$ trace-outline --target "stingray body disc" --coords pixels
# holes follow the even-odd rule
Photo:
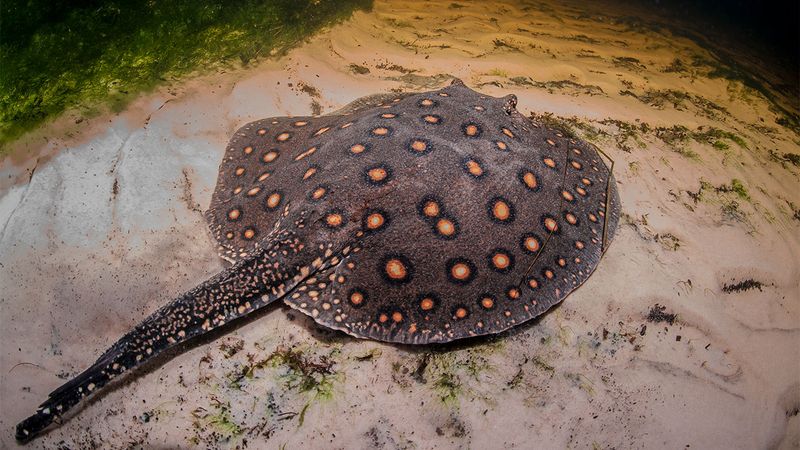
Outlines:
[[[344,115],[266,119],[243,126],[233,137],[220,168],[219,180],[207,218],[225,256],[234,260],[252,252],[285,214],[300,210],[317,218],[300,235],[298,245],[319,251],[319,258],[330,258],[330,248],[346,248],[325,271],[313,274],[284,298],[287,303],[313,317],[319,323],[359,337],[413,344],[440,342],[499,332],[543,314],[586,280],[599,263],[604,247],[612,240],[619,216],[619,199],[613,176],[593,145],[566,137],[525,117],[515,110],[516,98],[490,98],[456,83],[441,90],[401,96],[350,110]]]

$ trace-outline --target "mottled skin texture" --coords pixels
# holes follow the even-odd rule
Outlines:
[[[273,118],[250,123],[234,133],[220,168],[218,183],[207,217],[223,257],[234,265],[153,314],[116,343],[92,367],[51,394],[33,416],[17,426],[17,437],[22,441],[30,439],[82,399],[114,377],[141,364],[166,349],[281,299],[323,325],[359,337],[408,344],[438,343],[498,332],[539,316],[584,282],[596,267],[617,225],[620,204],[612,176],[593,146],[566,138],[529,120],[515,110],[516,97],[494,98],[481,95],[458,82],[438,91],[390,97],[377,105],[361,100],[339,114],[320,117]]]

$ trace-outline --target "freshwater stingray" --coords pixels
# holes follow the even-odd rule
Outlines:
[[[181,342],[203,334],[279,300],[312,317],[319,324],[361,338],[408,344],[440,343],[499,332],[541,315],[589,278],[614,234],[619,214],[619,199],[612,174],[594,147],[536,123],[516,111],[516,96],[494,98],[479,94],[455,79],[450,86],[433,92],[373,97],[359,100],[339,112],[319,117],[272,118],[249,123],[234,133],[221,164],[216,189],[206,217],[223,257],[233,265],[155,312],[108,349],[94,365],[53,392],[31,417],[17,425],[16,439],[28,441],[86,397],[117,377]]]

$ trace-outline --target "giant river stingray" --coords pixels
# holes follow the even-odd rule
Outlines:
[[[439,343],[500,332],[539,316],[580,286],[594,272],[617,226],[620,204],[613,176],[595,147],[534,122],[517,111],[515,95],[495,98],[479,94],[457,80],[437,91],[364,98],[329,116],[269,118],[246,124],[233,135],[220,167],[216,189],[206,217],[223,257],[233,265],[155,312],[110,347],[91,367],[50,394],[34,414],[16,427],[17,440],[29,441],[70,409],[109,382],[177,344],[196,337],[280,300],[311,317],[320,324],[356,337],[405,344]]]

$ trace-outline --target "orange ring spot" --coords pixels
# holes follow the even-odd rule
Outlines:
[[[423,213],[428,217],[437,217],[440,212],[440,208],[438,204],[434,201],[428,201],[423,208]]]
[[[507,150],[508,148],[507,144],[505,142],[501,141],[496,141],[495,143],[498,149],[499,148],[501,150]]]
[[[570,202],[574,200],[574,197],[569,191],[565,190],[563,191],[562,192],[562,196],[565,200],[570,201]]]
[[[368,170],[368,176],[372,181],[377,182],[384,180],[388,176],[387,172],[384,168],[379,167]]]
[[[243,234],[243,237],[248,240],[252,239],[255,235],[255,231],[252,229],[249,228],[245,230]]]
[[[575,241],[575,247],[580,250],[581,250],[585,248],[585,244],[581,241]]]
[[[230,240],[231,239],[233,239],[234,235],[235,234],[231,232],[227,232],[229,233],[226,233],[226,238]]]
[[[494,301],[493,299],[488,297],[485,297],[481,299],[481,306],[486,309],[491,309],[494,305]]]
[[[557,222],[553,219],[548,217],[544,219],[545,227],[546,227],[548,231],[553,232],[557,231],[558,227]]]
[[[441,234],[445,236],[452,236],[455,232],[455,226],[453,222],[447,219],[443,218],[437,222],[437,231]]]
[[[385,219],[382,214],[378,213],[373,213],[368,216],[366,221],[368,229],[373,230],[380,228],[385,223]]]
[[[271,151],[263,155],[263,162],[268,163],[273,161],[279,156],[278,152],[274,151]]]
[[[572,161],[571,164],[576,170],[580,170],[582,169],[582,165],[577,161]]]
[[[476,136],[478,133],[478,128],[475,124],[470,124],[466,126],[465,130],[465,134],[468,136]]]
[[[342,225],[343,221],[343,219],[341,215],[337,213],[333,213],[326,216],[326,222],[328,226],[333,227],[337,227]]]
[[[586,190],[580,187],[576,187],[576,191],[582,196],[586,196]]]
[[[424,120],[429,123],[433,124],[438,123],[440,119],[438,117],[430,115],[426,115],[425,117],[424,115]]]
[[[399,323],[402,322],[403,318],[403,315],[399,312],[393,312],[392,315],[392,319],[395,323]]]
[[[468,265],[463,263],[456,263],[451,269],[451,274],[455,279],[460,280],[465,280],[469,278],[470,274],[470,269]]]
[[[245,146],[243,150],[245,154],[249,154],[252,153],[253,149],[253,147],[251,146]]]
[[[432,309],[435,305],[434,300],[428,297],[424,297],[420,302],[420,308],[425,311],[428,311]]]
[[[366,147],[362,144],[356,144],[352,146],[351,145],[350,151],[355,154],[359,154],[366,150]]]
[[[479,177],[484,173],[482,168],[481,167],[477,162],[473,160],[470,160],[466,162],[466,166],[470,174],[474,176]]]
[[[493,214],[495,218],[502,221],[509,220],[511,212],[508,204],[501,200],[495,202],[493,209]]]
[[[378,127],[372,130],[372,134],[379,136],[384,136],[388,134],[389,132],[389,130],[387,128],[383,127]]]
[[[532,278],[528,280],[528,285],[533,289],[539,288],[538,287],[538,282],[536,279]]]
[[[566,219],[569,224],[574,225],[577,223],[577,218],[571,213],[567,213],[565,216]]]
[[[527,250],[531,252],[536,252],[540,248],[540,244],[536,238],[529,236],[524,241],[524,245]]]
[[[387,275],[392,279],[397,280],[402,280],[406,278],[408,274],[407,268],[405,266],[400,260],[396,259],[390,259],[386,264],[385,270]]]
[[[532,189],[536,189],[538,185],[536,178],[534,174],[530,172],[525,172],[523,176],[523,181],[528,188]]]
[[[492,258],[492,262],[495,267],[502,270],[508,268],[510,264],[510,259],[508,255],[503,253],[496,253]]]
[[[364,295],[360,292],[358,291],[354,291],[350,296],[350,302],[355,305],[359,305],[363,303],[364,299]]]
[[[324,196],[326,192],[326,188],[320,187],[313,191],[312,196],[313,199],[318,200]]]
[[[466,317],[468,313],[466,309],[462,307],[459,307],[455,312],[455,317],[459,319],[462,319]]]
[[[229,211],[228,215],[229,219],[233,220],[237,220],[240,216],[241,215],[241,211],[237,209],[232,209],[234,210]]]
[[[278,193],[272,193],[267,199],[267,206],[271,209],[273,209],[279,205],[281,199],[281,195]]]
[[[510,130],[504,127],[502,130],[503,134],[504,134],[509,137],[513,138],[515,137],[514,133]]]
[[[510,288],[507,292],[507,296],[512,299],[516,299],[519,298],[520,294],[520,292],[518,289],[514,288]]]
[[[429,106],[433,105],[433,101],[429,99],[426,98],[421,101],[420,104],[424,106]]]
[[[549,269],[544,271],[546,278],[551,279],[555,278],[554,277],[554,273],[550,270]]]
[[[547,166],[551,168],[555,168],[556,166],[556,164],[554,160],[550,158],[544,158],[543,161]]]
[[[380,323],[386,323],[389,319],[387,315],[382,313],[383,314],[380,314],[378,319]]]
[[[421,152],[425,151],[427,148],[427,144],[424,142],[419,140],[415,140],[411,143],[411,147],[414,151]]]

